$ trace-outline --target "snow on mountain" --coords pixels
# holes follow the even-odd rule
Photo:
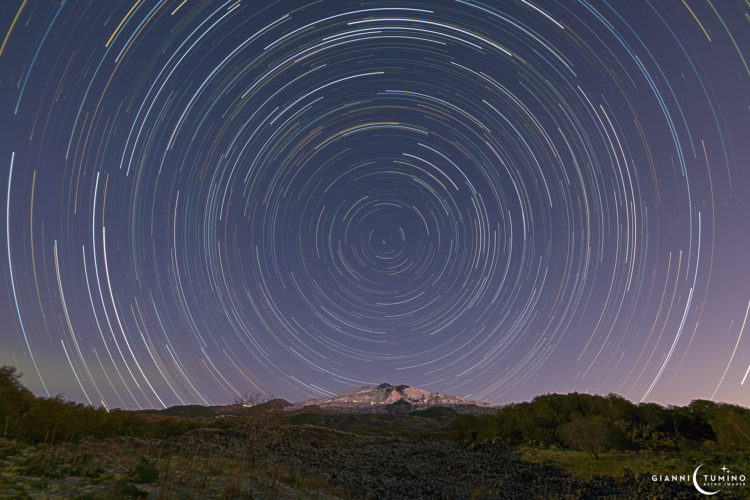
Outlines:
[[[297,403],[287,409],[291,411],[300,410],[307,406],[313,406],[332,411],[350,413],[402,412],[437,407],[448,407],[453,408],[462,413],[472,413],[489,411],[495,408],[493,405],[451,395],[426,391],[406,385],[394,386],[388,383],[383,383],[377,386],[360,388],[328,398],[314,399]]]

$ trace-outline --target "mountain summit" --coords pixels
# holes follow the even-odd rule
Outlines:
[[[483,413],[494,411],[495,407],[490,404],[450,395],[422,390],[406,385],[395,386],[388,383],[383,383],[379,385],[363,387],[328,398],[314,399],[297,403],[287,409],[294,411],[310,406],[330,411],[344,413],[403,413],[435,407],[449,407],[460,413]]]

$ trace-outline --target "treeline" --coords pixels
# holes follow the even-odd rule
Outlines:
[[[555,446],[586,451],[598,459],[598,453],[611,449],[632,449],[667,450],[688,449],[707,443],[715,443],[725,449],[750,450],[750,410],[741,406],[697,400],[684,407],[665,407],[652,403],[635,404],[613,393],[606,397],[573,393],[568,395],[550,394],[536,397],[533,401],[504,406],[494,415],[475,416],[471,415],[458,417],[452,422],[451,431],[453,437],[473,440],[498,439],[511,446],[524,445],[543,447]]]
[[[49,398],[37,398],[21,384],[20,377],[13,367],[5,366],[0,369],[0,436],[12,439],[34,442],[74,442],[86,437],[103,438],[118,436],[135,436],[143,438],[164,438],[183,433],[202,424],[192,419],[180,418],[169,418],[157,419],[122,410],[111,411],[66,401],[60,396]]]

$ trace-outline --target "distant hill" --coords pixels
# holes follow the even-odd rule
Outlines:
[[[241,413],[245,415],[261,412],[278,412],[290,406],[290,403],[282,399],[274,399],[253,405],[234,404],[228,405],[211,406],[193,405],[181,405],[169,407],[165,409],[158,409],[140,410],[137,412],[146,415],[160,415],[178,417],[184,417],[198,419],[210,419],[220,416],[237,415]]]
[[[160,415],[177,417],[198,418],[213,418],[216,416],[216,412],[213,407],[209,407],[200,405],[178,405],[159,410],[155,409],[141,410],[137,412],[146,415]]]
[[[490,404],[450,395],[426,391],[406,385],[395,386],[388,383],[383,383],[377,386],[362,387],[333,397],[308,400],[288,406],[287,411],[299,411],[307,407],[318,411],[322,410],[340,413],[409,413],[414,411],[440,407],[449,408],[460,414],[481,414],[492,413],[499,408]]]

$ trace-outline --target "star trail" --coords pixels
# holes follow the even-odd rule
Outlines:
[[[28,2],[3,1],[0,56],[1,120],[0,156],[6,181],[1,362],[21,368],[25,384],[42,396],[58,394],[95,406],[133,408],[225,403],[248,391],[295,401],[386,381],[497,403],[528,399],[545,392],[619,393],[632,400],[682,404],[698,397],[750,405],[750,333],[745,332],[750,304],[750,2],[705,0],[618,2],[597,1],[231,1],[164,0]]]

